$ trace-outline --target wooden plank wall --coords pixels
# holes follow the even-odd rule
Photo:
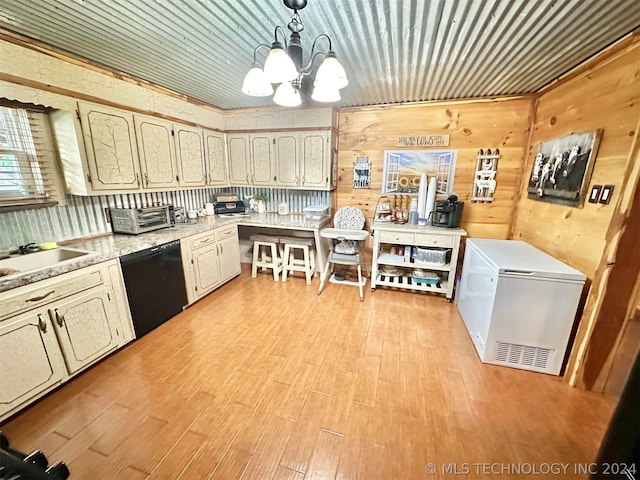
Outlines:
[[[566,135],[600,128],[604,129],[590,184],[615,185],[614,195],[610,205],[585,203],[583,208],[574,208],[527,199],[526,183],[523,188],[518,206],[513,238],[522,239],[566,262],[593,278],[607,240],[606,235],[624,179],[624,175],[630,158],[630,151],[640,114],[640,78],[638,72],[640,64],[640,42],[636,42],[631,49],[626,49],[614,58],[594,66],[582,75],[568,82],[551,89],[539,97],[525,174],[528,180],[538,143]]]
[[[625,261],[624,255],[638,255],[637,246],[634,253],[618,251],[618,246],[638,181],[639,171],[634,152],[639,141],[640,109],[640,39],[636,33],[608,51],[591,60],[569,79],[549,87],[538,98],[522,189],[514,223],[513,238],[524,240],[579,269],[589,277],[591,285],[567,370],[572,383],[585,388],[599,390],[604,383],[608,365],[617,345],[616,339],[623,327],[622,319],[614,319],[600,308],[608,288],[616,288],[607,284],[612,263]],[[527,199],[526,183],[539,142],[578,132],[594,130],[599,128],[604,130],[589,185],[615,185],[614,193],[610,205],[585,203],[583,208],[573,208]],[[599,338],[591,337],[594,331],[600,332]],[[602,335],[603,327],[608,335]]]
[[[519,193],[532,110],[533,99],[528,96],[479,100],[434,102],[406,105],[395,105],[341,109],[339,115],[339,129],[337,207],[349,205],[358,206],[364,210],[369,224],[373,217],[377,200],[381,194],[384,154],[385,150],[420,149],[411,147],[397,147],[397,137],[403,135],[446,134],[451,135],[449,147],[434,147],[434,149],[457,149],[457,161],[453,189],[465,203],[461,226],[467,230],[470,236],[503,239],[508,238]],[[493,203],[470,203],[477,153],[490,147],[492,151],[499,147],[501,155],[498,166],[497,187]],[[352,187],[353,165],[357,157],[368,157],[372,165],[371,189],[356,189]]]

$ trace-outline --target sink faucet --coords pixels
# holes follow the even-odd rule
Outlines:
[[[33,243],[27,243],[29,244],[19,246],[19,250],[20,254],[25,254],[32,253],[36,252],[40,250],[39,246],[35,243],[31,242]]]

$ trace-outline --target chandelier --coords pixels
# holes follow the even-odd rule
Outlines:
[[[274,94],[273,99],[276,104],[288,107],[299,106],[302,102],[300,92],[304,78],[312,73],[315,60],[321,57],[322,61],[316,72],[311,99],[320,102],[335,102],[341,99],[339,90],[348,85],[348,79],[345,71],[333,52],[331,38],[325,34],[319,35],[313,42],[309,59],[305,65],[303,61],[303,52],[300,40],[300,33],[304,28],[298,11],[307,6],[307,0],[283,0],[284,5],[293,10],[294,14],[287,26],[291,33],[287,44],[284,28],[275,26],[274,41],[271,45],[261,44],[254,49],[253,63],[243,82],[242,92],[251,96],[262,97]],[[264,63],[264,68],[257,60],[257,51],[264,48],[269,49],[269,53]],[[329,48],[327,52],[315,51],[321,39],[327,39]],[[284,46],[278,39],[279,32],[284,41]],[[279,84],[274,92],[273,84]]]

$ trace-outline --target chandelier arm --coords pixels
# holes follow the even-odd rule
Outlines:
[[[260,48],[267,48],[270,52],[271,47],[269,45],[265,44],[260,44],[256,46],[254,50],[253,59],[254,63],[258,63],[257,60],[257,53]]]
[[[277,25],[274,30],[274,36],[276,43],[278,40],[278,36],[277,38],[278,30],[282,35],[284,42],[285,50],[287,50],[288,46],[286,34],[284,30],[281,26]]]
[[[325,38],[328,40],[329,44],[329,51],[333,50],[332,46],[332,42],[329,36],[328,35],[323,33],[323,34],[318,35],[315,39],[312,45],[311,52],[312,57],[317,44],[317,43],[321,38]]]
[[[307,64],[299,70],[305,75],[305,76],[310,74],[312,70],[313,64],[316,58],[321,57],[323,60],[326,56],[326,54],[322,52],[316,52],[316,53],[312,55]]]

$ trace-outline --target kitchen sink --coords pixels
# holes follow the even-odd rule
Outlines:
[[[22,255],[17,255],[0,261],[0,278],[12,275],[22,274],[44,269],[60,266],[85,256],[94,254],[97,252],[65,247],[59,247],[55,249]]]

